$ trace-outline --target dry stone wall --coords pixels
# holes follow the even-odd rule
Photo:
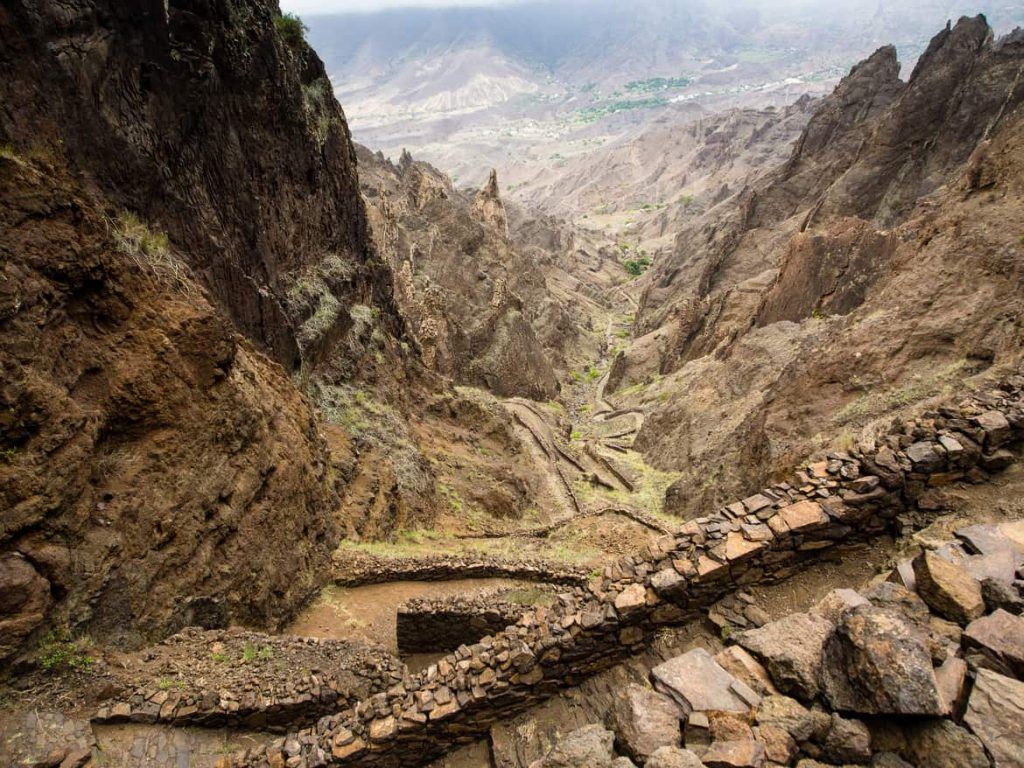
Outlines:
[[[609,566],[587,586],[564,591],[553,606],[528,611],[513,625],[470,646],[463,646],[441,661],[349,709],[322,719],[313,727],[222,762],[228,766],[378,766],[385,768],[423,764],[456,746],[477,739],[499,720],[530,707],[556,691],[609,666],[635,650],[659,627],[683,622],[741,585],[784,579],[824,551],[916,523],[940,506],[942,487],[957,481],[981,482],[1015,460],[1007,446],[1024,439],[1024,377],[1017,375],[987,392],[970,395],[961,402],[895,425],[891,433],[848,454],[835,453],[798,471],[793,478],[683,525],[677,533],[658,540],[643,556],[629,557]]]
[[[503,578],[566,585],[584,585],[588,578],[588,569],[576,565],[526,558],[511,560],[495,558],[484,555],[441,555],[421,557],[383,557],[363,552],[349,550],[344,552],[343,561],[335,563],[334,582],[337,586],[354,587],[405,580],[426,581],[440,581],[470,578]]]
[[[543,598],[556,595],[555,587],[539,586],[526,595],[523,590],[506,590],[468,597],[464,596],[452,596],[441,598],[419,598],[411,600],[399,607],[396,618],[397,642],[400,655],[453,651],[460,646],[473,644],[488,634],[496,634],[517,621],[533,602],[546,602]]]
[[[400,683],[406,671],[404,665],[381,649],[344,641],[266,635],[242,630],[204,631],[192,628],[173,636],[156,646],[151,655],[160,660],[145,683],[104,704],[92,720],[101,723],[162,723],[211,727],[230,726],[283,730],[356,704],[359,700]]]

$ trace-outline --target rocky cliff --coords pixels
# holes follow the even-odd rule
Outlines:
[[[612,380],[622,390],[647,383],[652,409],[637,444],[657,465],[686,471],[669,495],[669,507],[682,512],[729,487],[738,491],[845,431],[850,440],[865,423],[927,399],[958,379],[1019,358],[1022,325],[1020,203],[1024,39],[1019,31],[997,42],[982,17],[962,20],[936,36],[906,83],[899,80],[894,48],[883,48],[853,70],[815,112],[788,161],[713,208],[679,234],[673,254],[656,265],[642,299],[635,342],[616,362]]]
[[[290,370],[304,359],[314,360],[352,324],[343,307],[353,303],[387,303],[388,284],[370,252],[347,125],[319,59],[298,34],[289,33],[274,5],[264,0],[69,2],[22,0],[6,4],[0,20],[0,56],[10,77],[1,85],[5,107],[0,118],[3,135],[18,147],[56,151],[97,183],[112,202],[162,226],[239,328]],[[322,272],[338,302],[307,295],[296,282],[312,271]]]
[[[329,450],[309,403],[293,382],[332,381],[357,369],[368,379],[385,369],[394,382],[402,321],[392,305],[389,275],[371,250],[347,126],[318,59],[273,4],[259,0],[88,2],[45,2],[8,2],[0,14],[0,60],[7,75],[0,84],[0,165],[3,271],[0,295],[2,501],[3,657],[54,625],[115,642],[133,643],[194,623],[279,627],[320,586],[343,527],[338,512],[358,471]],[[373,312],[376,336],[359,324],[360,307]]]
[[[501,197],[496,175],[474,196],[456,188],[447,175],[405,153],[397,164],[359,147],[360,178],[374,237],[394,276],[396,299],[429,367],[461,383],[482,386],[498,394],[548,400],[558,394],[559,382],[572,364],[595,357],[594,301],[608,305],[601,293],[611,286],[597,277],[569,277],[577,243],[558,238],[540,242],[531,234],[509,234],[509,215]]]

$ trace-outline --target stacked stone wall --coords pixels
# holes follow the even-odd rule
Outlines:
[[[454,747],[482,737],[493,724],[527,708],[638,650],[658,627],[683,623],[738,586],[783,580],[827,551],[924,522],[941,504],[942,487],[958,481],[981,483],[1016,459],[1008,447],[1024,439],[1024,377],[1015,376],[990,391],[971,395],[961,402],[896,425],[889,434],[850,453],[834,453],[799,470],[793,477],[682,526],[677,533],[661,538],[642,555],[629,557],[610,565],[587,586],[563,591],[553,606],[529,610],[513,625],[470,646],[464,646],[429,668],[347,710],[320,720],[314,727],[225,761],[232,766],[370,766],[386,768],[424,764]]]

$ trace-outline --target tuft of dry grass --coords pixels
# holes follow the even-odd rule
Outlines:
[[[144,222],[133,214],[126,212],[110,223],[113,238],[119,250],[131,259],[140,270],[150,276],[159,284],[177,291],[189,297],[196,297],[199,293],[199,289],[188,266],[171,252],[169,239],[166,234],[153,230]]]

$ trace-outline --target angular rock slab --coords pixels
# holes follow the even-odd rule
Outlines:
[[[1020,678],[1024,678],[1024,618],[1011,614],[1004,610],[1000,609],[987,616],[978,619],[970,623],[964,632],[962,640],[964,647],[969,650],[976,650],[985,658],[985,665],[998,672]]]
[[[672,698],[643,686],[631,682],[627,688],[623,697],[617,700],[613,709],[614,730],[619,740],[631,756],[643,760],[662,747],[678,747],[681,743],[680,719],[684,714]]]
[[[965,625],[984,614],[985,607],[980,584],[965,568],[948,561],[933,552],[924,552],[912,561],[918,593],[931,608],[944,617],[960,624]]]
[[[808,613],[795,613],[757,629],[739,633],[736,637],[737,643],[763,661],[776,686],[781,690],[806,700],[813,700],[819,692],[819,681],[823,648],[834,629],[834,624],[819,615]]]
[[[1024,683],[988,670],[980,670],[969,699],[964,721],[979,738],[995,762],[995,768],[1024,768]]]
[[[893,612],[872,605],[857,607],[843,616],[825,649],[822,682],[825,696],[835,710],[863,714],[890,715],[942,715],[949,706],[942,699],[932,667],[931,656],[924,636]]]
[[[651,679],[655,689],[671,697],[682,709],[684,716],[694,712],[718,711],[746,713],[760,702],[758,694],[745,684],[723,669],[704,648],[695,648],[680,656],[656,666],[651,672]]]

